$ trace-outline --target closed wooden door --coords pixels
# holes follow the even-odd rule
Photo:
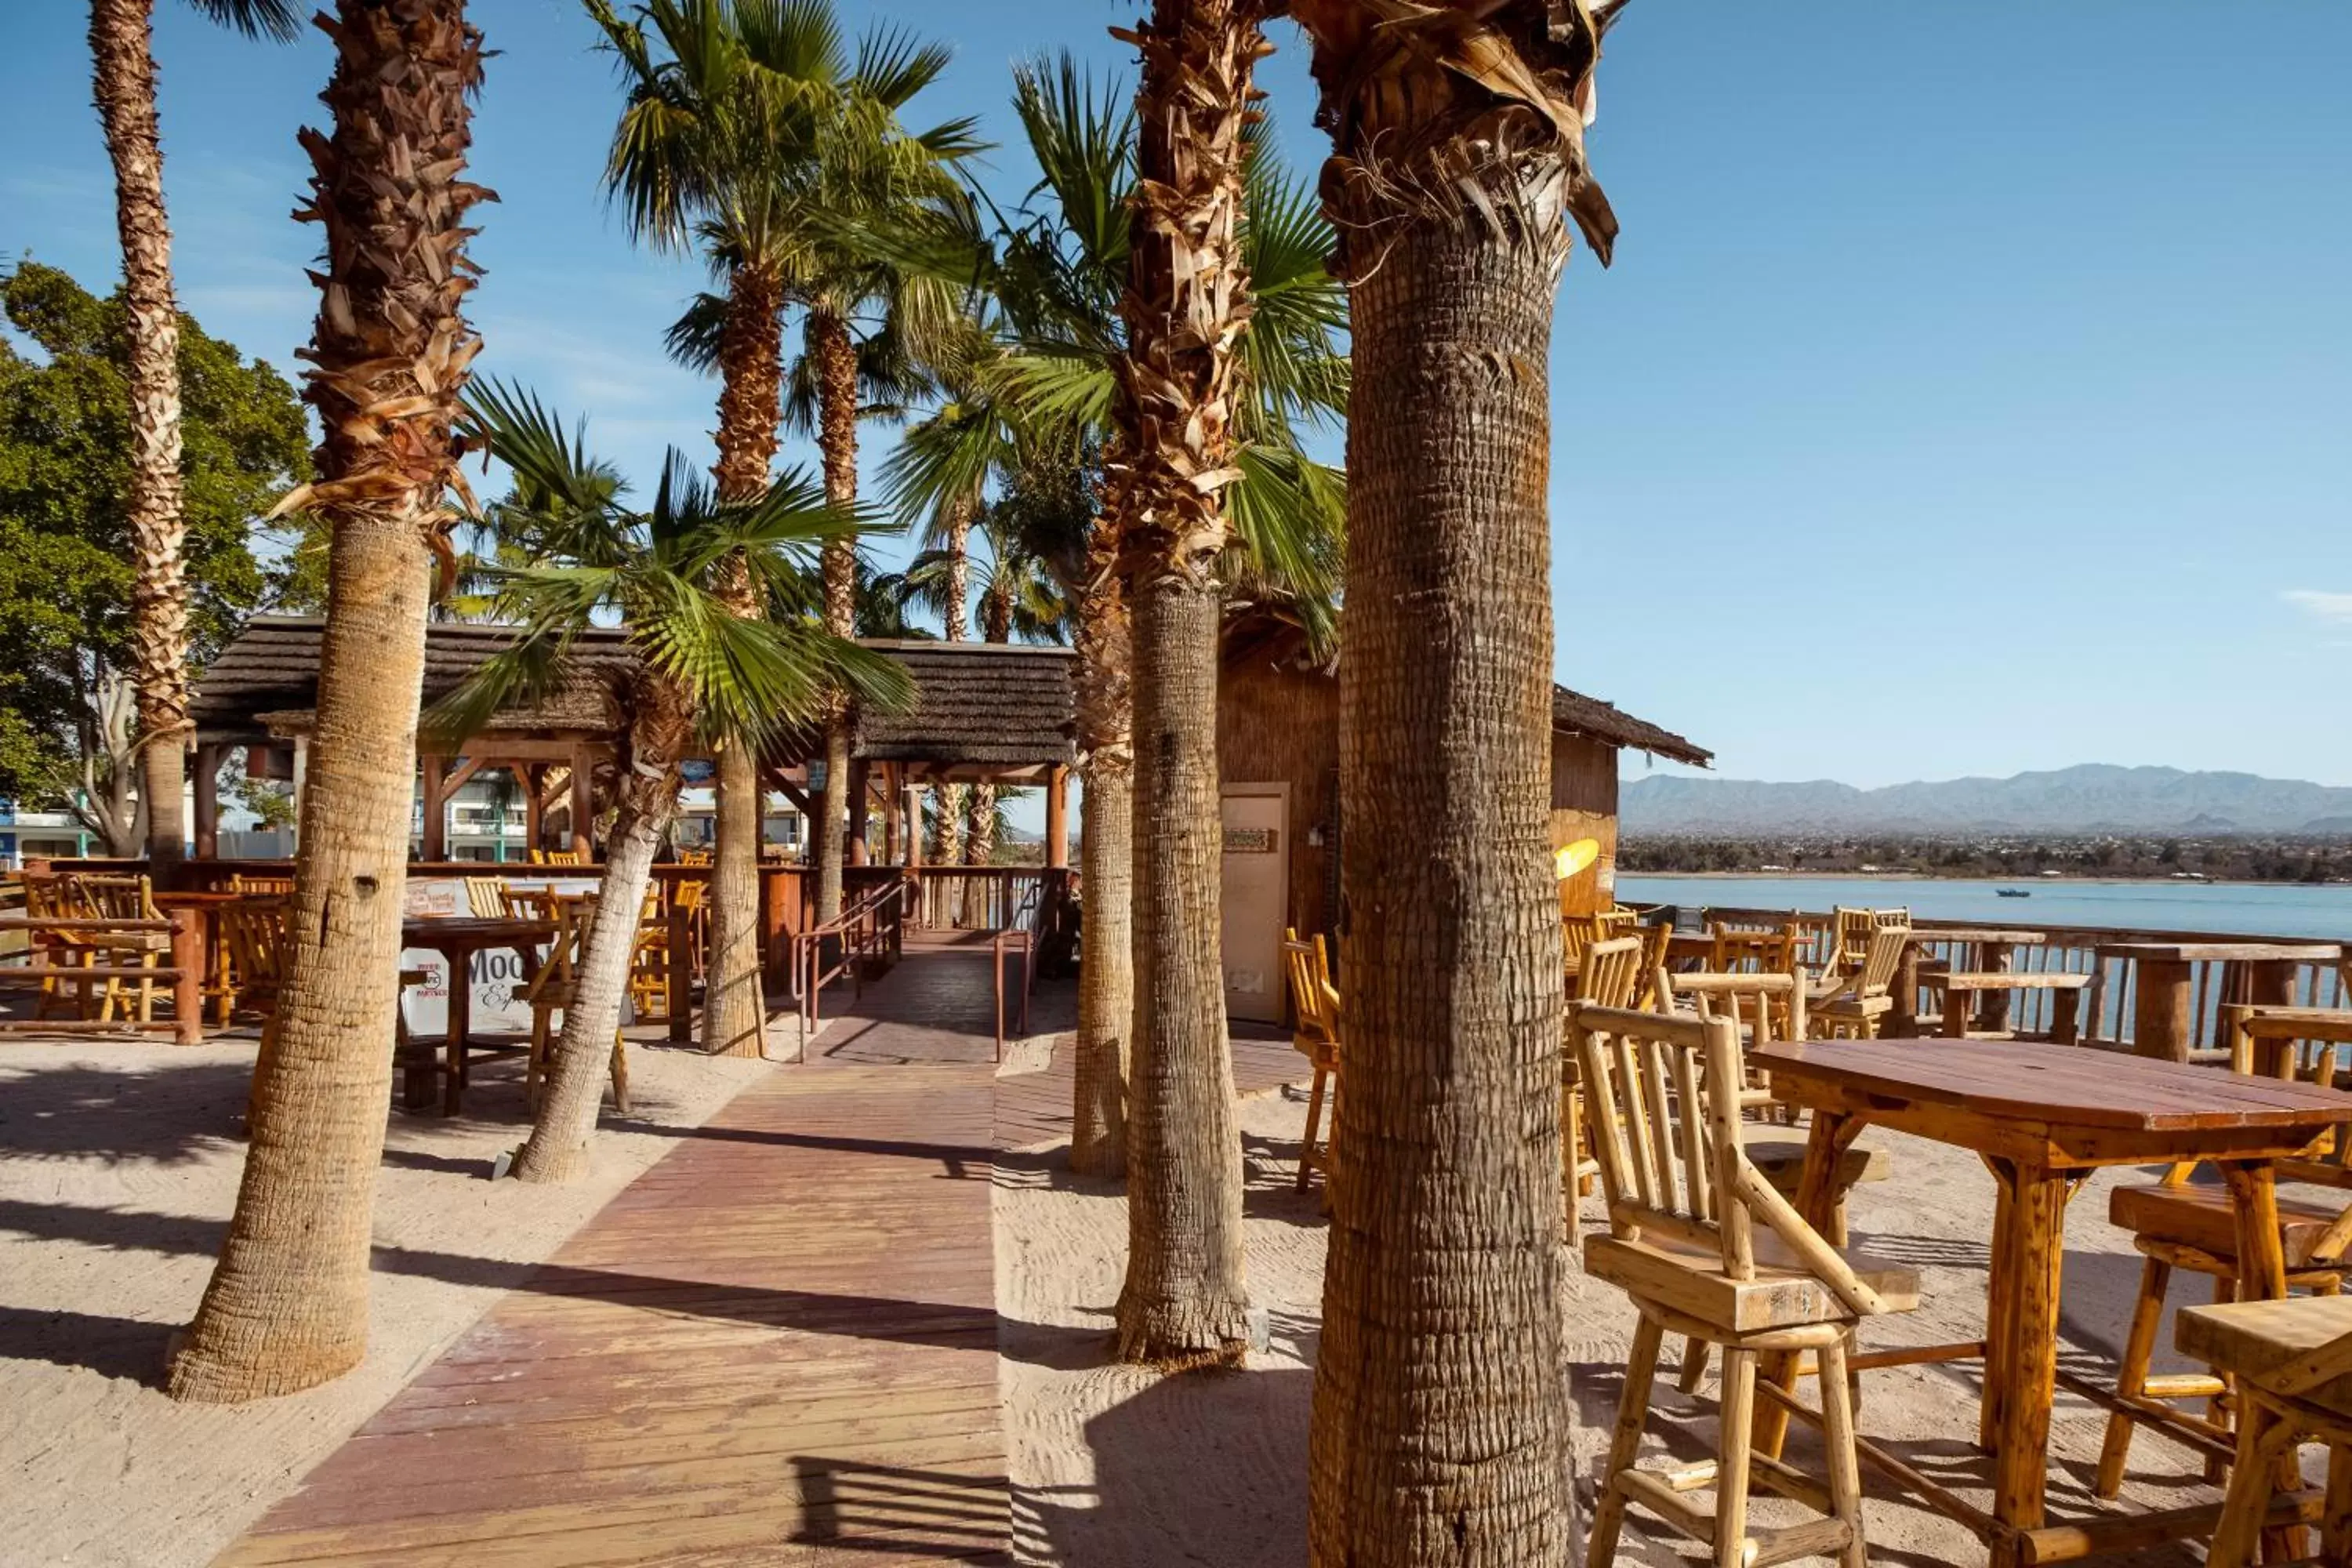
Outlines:
[[[1229,784],[1222,792],[1223,835],[1222,954],[1227,1016],[1279,1023],[1285,1013],[1285,976],[1282,944],[1287,917],[1288,787],[1286,784]]]

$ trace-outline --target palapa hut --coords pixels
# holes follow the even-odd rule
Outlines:
[[[1335,661],[1318,657],[1297,625],[1268,615],[1244,616],[1229,624],[1223,655],[1218,738],[1225,819],[1224,931],[1228,1011],[1234,1016],[1278,1020],[1286,1005],[1279,946],[1283,931],[1329,931],[1337,922],[1339,869],[1339,684]],[[1629,748],[1703,767],[1713,755],[1686,739],[1592,698],[1554,687],[1550,838],[1554,848],[1589,836],[1601,843],[1600,860],[1566,890],[1570,909],[1597,910],[1613,898],[1620,752]]]

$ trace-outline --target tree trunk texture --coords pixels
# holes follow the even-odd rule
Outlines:
[[[1310,1562],[1319,1568],[1419,1568],[1434,1562],[1552,1568],[1573,1561],[1576,1531],[1570,1465],[1558,1080],[1563,968],[1547,846],[1552,642],[1548,577],[1549,357],[1553,298],[1569,249],[1565,217],[1613,233],[1580,157],[1581,110],[1600,39],[1586,8],[1509,0],[1472,18],[1442,8],[1375,26],[1354,4],[1306,0],[1297,13],[1312,38],[1336,154],[1323,174],[1323,196],[1344,237],[1353,339],[1346,629],[1341,654],[1342,965],[1348,1072],[1332,1137],[1331,1231],[1310,1437]]]
[[[680,782],[680,763],[691,730],[682,691],[649,682],[640,685],[630,735],[631,753],[616,770],[618,802],[600,896],[575,974],[573,1002],[565,1014],[533,1129],[515,1163],[513,1174],[528,1183],[554,1184],[573,1181],[588,1173],[588,1152],[602,1104],[652,865],[675,811]]]
[[[1077,633],[1077,767],[1084,791],[1079,858],[1084,908],[1077,1023],[1075,1046],[1071,1169],[1084,1174],[1114,1178],[1126,1174],[1128,1044],[1133,1007],[1132,925],[1133,763],[1129,679],[1129,647],[1125,602],[1115,574],[1095,570],[1081,603]],[[1097,521],[1088,565],[1108,565],[1111,531]]]
[[[181,400],[177,365],[178,325],[173,284],[170,230],[163,195],[149,0],[92,0],[89,33],[95,65],[95,96],[115,177],[117,225],[123,258],[131,440],[127,520],[134,563],[130,631],[139,724],[141,786],[148,815],[146,852],[159,878],[167,879],[184,855],[184,764],[188,734],[187,611],[183,544]]]
[[[1139,47],[1138,179],[1125,316],[1129,347],[1117,365],[1114,417],[1121,465],[1110,472],[1109,500],[1134,626],[1134,991],[1129,1115],[1130,1253],[1117,1314],[1118,1358],[1178,1365],[1241,1361],[1248,1344],[1242,1240],[1243,1175],[1224,1015],[1221,958],[1221,818],[1215,732],[1222,597],[1217,571],[1226,535],[1221,492],[1232,479],[1238,347],[1251,310],[1239,227],[1253,64],[1266,49],[1253,3],[1155,0],[1151,19],[1129,35]]]
[[[721,744],[716,756],[716,813],[701,1039],[706,1052],[757,1057],[764,1041],[765,1005],[762,984],[759,899],[764,790],[756,756],[747,747]],[[733,502],[756,499],[769,485],[782,410],[782,282],[767,268],[746,265],[732,269],[720,350],[722,379],[716,475],[720,498]],[[765,612],[740,563],[722,578],[719,595],[738,617],[757,618]]]
[[[292,951],[269,1058],[257,1066],[248,1157],[223,1256],[169,1372],[168,1391],[180,1399],[229,1401],[297,1392],[356,1365],[365,1352],[372,1202],[386,1121],[431,553],[450,561],[443,489],[458,479],[449,433],[478,342],[460,313],[473,271],[464,256],[466,210],[490,194],[460,179],[469,142],[469,94],[480,83],[481,35],[466,22],[463,0],[341,0],[329,31],[338,57],[324,99],[333,111],[333,136],[302,132],[316,171],[304,216],[324,223],[328,255],[307,394],[327,435],[316,456],[320,479],[288,495],[280,510],[310,505],[331,523],[330,603],[321,645],[316,728],[309,747],[290,930]]]
[[[817,365],[822,466],[828,500],[844,508],[855,502],[857,489],[856,450],[857,385],[856,352],[846,321],[827,309],[811,309],[805,323],[806,344]],[[837,918],[842,906],[845,838],[843,794],[850,759],[850,710],[845,699],[836,695],[827,711],[825,730],[826,786],[816,844],[818,858],[817,919],[821,924]],[[855,636],[856,540],[845,537],[829,541],[823,549],[822,566],[826,629],[842,637]]]
[[[762,1055],[766,1021],[759,903],[762,788],[756,757],[750,747],[730,739],[717,747],[716,842],[711,870],[711,950],[706,968],[702,1045],[711,1054],[752,1057]]]

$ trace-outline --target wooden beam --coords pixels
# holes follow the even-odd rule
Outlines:
[[[574,752],[571,767],[571,847],[583,866],[594,860],[593,762],[584,747]]]
[[[1045,864],[1048,868],[1066,868],[1068,864],[1067,789],[1069,769],[1057,765],[1051,770],[1046,786],[1046,826]]]
[[[904,865],[910,868],[919,868],[923,864],[922,825],[919,793],[922,785],[909,782],[902,784],[900,792],[907,821],[907,828],[904,838]]]
[[[201,743],[195,748],[194,791],[194,857],[199,859],[217,859],[219,808],[217,773],[222,762],[223,745],[216,743]]]
[[[424,862],[438,862],[446,859],[446,800],[444,791],[444,758],[428,753],[421,756],[422,830],[419,855]]]
[[[808,794],[787,778],[780,768],[770,768],[770,782],[780,791],[814,824],[816,813]]]
[[[526,806],[525,858],[528,861],[531,850],[545,848],[542,838],[543,826],[542,782],[546,770],[543,765],[527,763],[517,771],[518,782],[522,785]]]
[[[486,763],[487,759],[477,757],[461,757],[444,779],[442,787],[445,797],[453,796],[461,786],[471,779]]]

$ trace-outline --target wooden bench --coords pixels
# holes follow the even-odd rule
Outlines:
[[[45,916],[0,916],[0,931],[26,931],[36,955],[77,951],[90,958],[89,963],[31,962],[0,965],[0,984],[36,987],[123,981],[169,986],[173,1016],[168,1019],[34,1018],[0,1020],[0,1033],[64,1034],[170,1031],[178,1044],[194,1045],[202,1040],[202,1003],[206,973],[203,924],[194,910],[173,910],[159,919],[82,919]],[[152,946],[170,962],[159,964],[98,962],[146,950]]]
[[[2013,1039],[2013,1032],[1971,1029],[1969,1023],[1979,994],[2047,990],[2053,994],[2050,1037],[2054,1043],[2069,1045],[2079,1043],[2081,994],[2092,984],[2092,975],[2062,972],[1923,972],[1919,981],[1924,987],[1943,995],[1940,1035],[1946,1038]]]

